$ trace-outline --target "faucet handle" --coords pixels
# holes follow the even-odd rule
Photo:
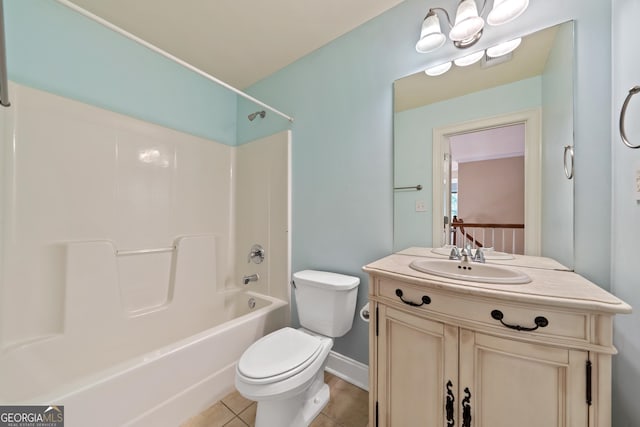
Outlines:
[[[252,261],[257,264],[259,264],[263,262],[265,257],[265,252],[264,248],[260,245],[258,244],[254,244],[251,248],[251,249],[248,256],[248,264]]]
[[[475,253],[473,257],[472,256],[472,260],[481,263],[485,263],[485,258],[484,253],[481,248],[477,248]]]
[[[456,246],[454,246],[451,250],[449,257],[450,260],[459,260],[461,257],[460,251],[458,247]]]

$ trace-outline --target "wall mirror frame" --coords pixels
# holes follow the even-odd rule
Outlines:
[[[445,207],[447,200],[442,190],[448,186],[444,167],[447,151],[447,141],[450,136],[517,123],[525,123],[524,172],[525,176],[524,205],[524,254],[549,256],[569,268],[573,267],[574,218],[573,211],[573,126],[575,70],[574,21],[567,22],[521,36],[522,43],[509,60],[490,67],[483,61],[467,67],[454,67],[443,76],[429,77],[423,71],[394,81],[394,251],[413,246],[438,247],[445,243],[446,228]],[[470,52],[461,52],[460,57]]]

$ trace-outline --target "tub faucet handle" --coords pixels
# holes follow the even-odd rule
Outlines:
[[[264,248],[260,245],[258,244],[254,244],[251,248],[251,249],[248,256],[248,264],[252,261],[257,264],[259,264],[263,262],[265,257],[265,252]]]

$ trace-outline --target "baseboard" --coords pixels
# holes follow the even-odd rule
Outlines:
[[[365,390],[369,390],[368,384],[369,372],[369,366],[338,353],[331,351],[328,357],[326,371],[344,380]]]

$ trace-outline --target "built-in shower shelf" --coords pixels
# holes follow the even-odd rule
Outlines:
[[[107,319],[116,320],[143,316],[168,309],[180,309],[181,304],[188,305],[185,300],[207,300],[216,289],[215,283],[202,283],[201,277],[216,278],[215,247],[216,243],[214,234],[177,237],[172,246],[131,250],[119,250],[114,242],[109,240],[67,243],[67,250],[65,328],[89,324],[93,321],[103,322]]]

